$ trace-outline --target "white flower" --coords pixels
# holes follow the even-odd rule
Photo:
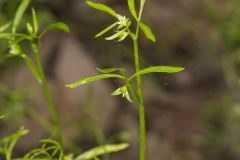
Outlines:
[[[127,89],[127,86],[122,86],[124,87],[121,87],[114,91],[111,95],[115,96],[123,94],[122,95],[122,97],[127,99],[128,101],[132,102],[131,97],[130,99],[129,93]]]
[[[128,20],[125,16],[117,15],[118,16],[118,20],[120,20],[116,23],[119,25],[118,28],[119,29],[123,27],[126,27],[129,19]]]

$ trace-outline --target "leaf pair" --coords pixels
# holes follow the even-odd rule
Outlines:
[[[126,78],[121,75],[117,74],[113,74],[112,72],[115,72],[120,70],[122,68],[111,68],[103,70],[101,69],[97,69],[100,71],[105,74],[101,74],[93,76],[86,77],[76,82],[66,85],[66,87],[71,88],[75,88],[81,85],[91,82],[103,79],[110,78],[117,78],[124,79]],[[181,71],[185,69],[180,67],[164,66],[153,66],[155,67],[151,67],[141,70],[128,78],[129,81],[136,77],[136,76],[141,75],[142,75],[155,72],[162,73],[176,73]]]
[[[143,69],[129,77],[130,78],[126,77],[125,73],[125,69],[121,68],[116,68],[100,69],[96,69],[102,73],[102,74],[86,77],[76,82],[66,85],[66,87],[71,88],[75,88],[84,84],[95,81],[103,79],[112,78],[118,78],[122,79],[127,83],[137,77],[137,76],[155,72],[160,73],[176,73],[181,71],[185,69],[180,67],[164,66],[152,66],[154,67],[150,67]],[[121,95],[129,101],[132,102],[132,101],[129,95],[127,86],[126,85],[124,86],[119,88],[112,93],[112,95],[116,96],[117,95]],[[120,71],[121,75],[113,73],[118,71],[119,71]]]

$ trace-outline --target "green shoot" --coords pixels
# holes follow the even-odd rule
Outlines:
[[[17,29],[19,24],[22,20],[25,11],[30,3],[30,0],[23,0],[16,12],[14,20],[12,25],[8,24],[1,27],[0,40],[7,40],[9,44],[9,54],[6,55],[5,58],[16,57],[22,58],[34,76],[41,86],[43,90],[51,115],[53,123],[53,129],[52,133],[62,144],[62,138],[60,128],[59,119],[56,110],[56,108],[53,102],[47,85],[47,81],[43,70],[42,63],[40,57],[40,53],[39,53],[41,41],[44,35],[48,32],[54,29],[60,30],[65,32],[69,32],[69,27],[65,24],[61,22],[54,23],[49,25],[44,31],[39,33],[39,25],[37,15],[34,9],[32,7],[32,22],[27,22],[26,27],[27,33],[17,33]],[[23,41],[27,41],[33,52],[33,58],[27,54],[22,48],[21,43]],[[12,27],[12,33],[4,33],[11,25]]]
[[[0,140],[0,154],[5,155],[6,160],[12,160],[12,153],[15,146],[20,137],[21,137],[27,134],[28,132],[28,130],[27,130],[22,127],[17,131],[17,132],[13,134],[8,136],[8,137],[1,139]]]
[[[83,78],[76,82],[66,85],[66,87],[72,88],[94,81],[102,79],[111,78],[117,78],[122,79],[125,83],[125,85],[119,88],[112,92],[112,96],[120,95],[124,98],[126,98],[129,102],[133,102],[130,95],[134,97],[134,101],[138,104],[139,108],[139,130],[140,150],[139,154],[140,160],[145,160],[146,144],[145,117],[143,97],[142,84],[142,75],[155,72],[158,73],[175,73],[180,72],[185,69],[181,67],[161,66],[156,66],[150,67],[143,69],[140,68],[139,57],[139,47],[138,43],[139,35],[139,31],[142,30],[147,39],[151,40],[152,42],[156,42],[156,37],[153,33],[149,26],[142,22],[142,15],[145,4],[145,0],[140,0],[140,6],[139,11],[137,14],[135,0],[128,0],[128,7],[130,12],[133,17],[136,24],[136,29],[132,32],[130,27],[133,22],[128,18],[119,14],[111,8],[103,4],[87,1],[86,2],[89,6],[95,9],[106,12],[115,17],[118,21],[107,27],[100,32],[95,36],[96,38],[101,36],[110,31],[110,30],[114,30],[115,32],[114,34],[104,39],[107,40],[113,40],[118,39],[118,41],[122,41],[129,36],[132,40],[133,44],[133,52],[134,60],[135,72],[132,76],[127,76],[126,70],[118,67],[117,68],[101,69],[96,69],[103,74]],[[120,70],[120,74],[112,74]],[[133,82],[134,78],[136,81],[134,86]]]

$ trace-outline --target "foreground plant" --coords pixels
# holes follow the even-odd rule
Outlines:
[[[99,146],[89,150],[75,157],[74,156],[73,154],[65,154],[62,145],[58,142],[54,140],[50,139],[43,139],[39,142],[43,145],[39,148],[34,149],[26,154],[21,158],[13,158],[12,153],[13,155],[13,150],[17,142],[21,137],[26,135],[28,132],[28,130],[22,127],[17,131],[17,132],[6,137],[2,139],[0,139],[0,154],[5,155],[5,160],[94,160],[99,160],[99,158],[98,157],[103,155],[120,151],[126,149],[129,145],[124,143],[122,144],[114,144],[116,145],[111,144]]]
[[[140,160],[145,160],[146,140],[145,117],[143,97],[142,84],[142,75],[154,72],[167,73],[177,73],[185,69],[180,67],[164,66],[156,66],[143,69],[140,68],[139,57],[139,47],[138,42],[140,29],[150,41],[156,42],[156,39],[149,26],[142,22],[142,15],[145,3],[145,0],[140,0],[140,7],[137,13],[136,9],[135,0],[128,0],[128,4],[129,10],[135,22],[136,27],[133,31],[131,27],[132,21],[128,18],[119,14],[114,10],[108,6],[90,1],[85,1],[89,6],[98,10],[108,13],[116,19],[116,22],[112,24],[97,34],[95,37],[99,37],[104,35],[108,32],[113,29],[115,33],[112,35],[105,38],[105,40],[116,40],[119,42],[124,40],[125,38],[130,37],[133,43],[133,51],[135,70],[135,74],[128,76],[125,69],[120,67],[103,69],[96,69],[101,73],[97,75],[84,78],[76,82],[66,85],[66,87],[73,88],[77,87],[86,83],[102,79],[111,78],[117,78],[122,79],[125,83],[125,85],[118,88],[112,94],[113,96],[120,95],[125,98],[130,102],[134,101],[138,104],[139,114],[139,130],[140,150],[139,154]]]
[[[129,144],[109,144],[96,147],[75,157],[75,159],[73,154],[65,154],[62,142],[62,138],[58,115],[57,116],[56,108],[52,100],[48,87],[47,82],[42,65],[40,57],[40,47],[43,36],[49,31],[53,29],[63,30],[61,31],[69,32],[69,29],[67,25],[61,22],[58,22],[50,25],[45,29],[41,32],[39,32],[38,18],[34,9],[32,9],[32,23],[28,22],[26,26],[27,33],[18,33],[17,29],[23,17],[23,15],[29,4],[31,0],[23,0],[18,9],[15,16],[13,22],[8,23],[4,26],[0,26],[0,40],[4,39],[8,41],[9,47],[9,53],[5,55],[5,58],[16,57],[23,59],[26,64],[43,89],[49,108],[53,122],[51,126],[52,130],[52,134],[55,136],[56,140],[50,139],[44,139],[39,142],[43,145],[39,148],[35,149],[31,151],[21,158],[13,158],[13,150],[17,142],[21,137],[26,135],[29,131],[22,127],[15,133],[0,139],[0,155],[4,155],[6,160],[94,160],[99,160],[99,157],[106,154],[123,150],[127,148]],[[27,41],[33,53],[33,59],[24,51],[24,47],[22,43]],[[0,120],[4,120],[5,115],[0,114]],[[6,32],[11,27],[11,32]]]
[[[38,81],[43,90],[49,109],[53,123],[53,129],[52,133],[62,144],[62,138],[59,120],[57,113],[55,104],[54,104],[48,87],[47,82],[42,65],[40,57],[40,47],[43,36],[50,30],[55,29],[61,30],[65,32],[69,32],[69,29],[67,25],[61,22],[58,22],[50,25],[45,29],[41,32],[39,32],[39,28],[38,19],[36,13],[34,9],[32,9],[32,22],[27,22],[26,27],[27,33],[17,33],[18,26],[22,20],[23,15],[31,0],[23,0],[18,9],[15,15],[13,22],[10,22],[5,25],[1,27],[0,40],[3,39],[8,40],[9,48],[9,53],[4,56],[7,58],[14,57],[18,57],[24,60],[25,63],[31,71],[34,76]],[[22,49],[24,48],[22,44],[23,41],[27,41],[33,53],[33,59]],[[8,31],[11,26],[11,32],[4,32]]]

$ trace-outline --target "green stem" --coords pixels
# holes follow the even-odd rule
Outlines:
[[[51,96],[49,90],[47,83],[47,82],[42,65],[41,60],[39,54],[39,50],[38,45],[32,42],[31,45],[36,61],[38,70],[41,77],[41,81],[40,84],[43,90],[45,97],[46,100],[48,104],[50,112],[53,122],[54,128],[54,132],[53,132],[56,137],[59,141],[62,146],[62,136],[61,131],[60,124],[55,104],[54,104]]]
[[[139,103],[138,101],[139,109],[139,125],[140,143],[140,160],[145,160],[146,144],[146,135],[145,118],[144,104],[143,99],[142,82],[141,75],[137,75],[136,80],[137,78],[137,88]],[[140,71],[139,56],[138,38],[139,32],[139,21],[137,21],[137,27],[136,29],[135,38],[133,38],[134,50],[134,55],[135,67],[136,73]]]

